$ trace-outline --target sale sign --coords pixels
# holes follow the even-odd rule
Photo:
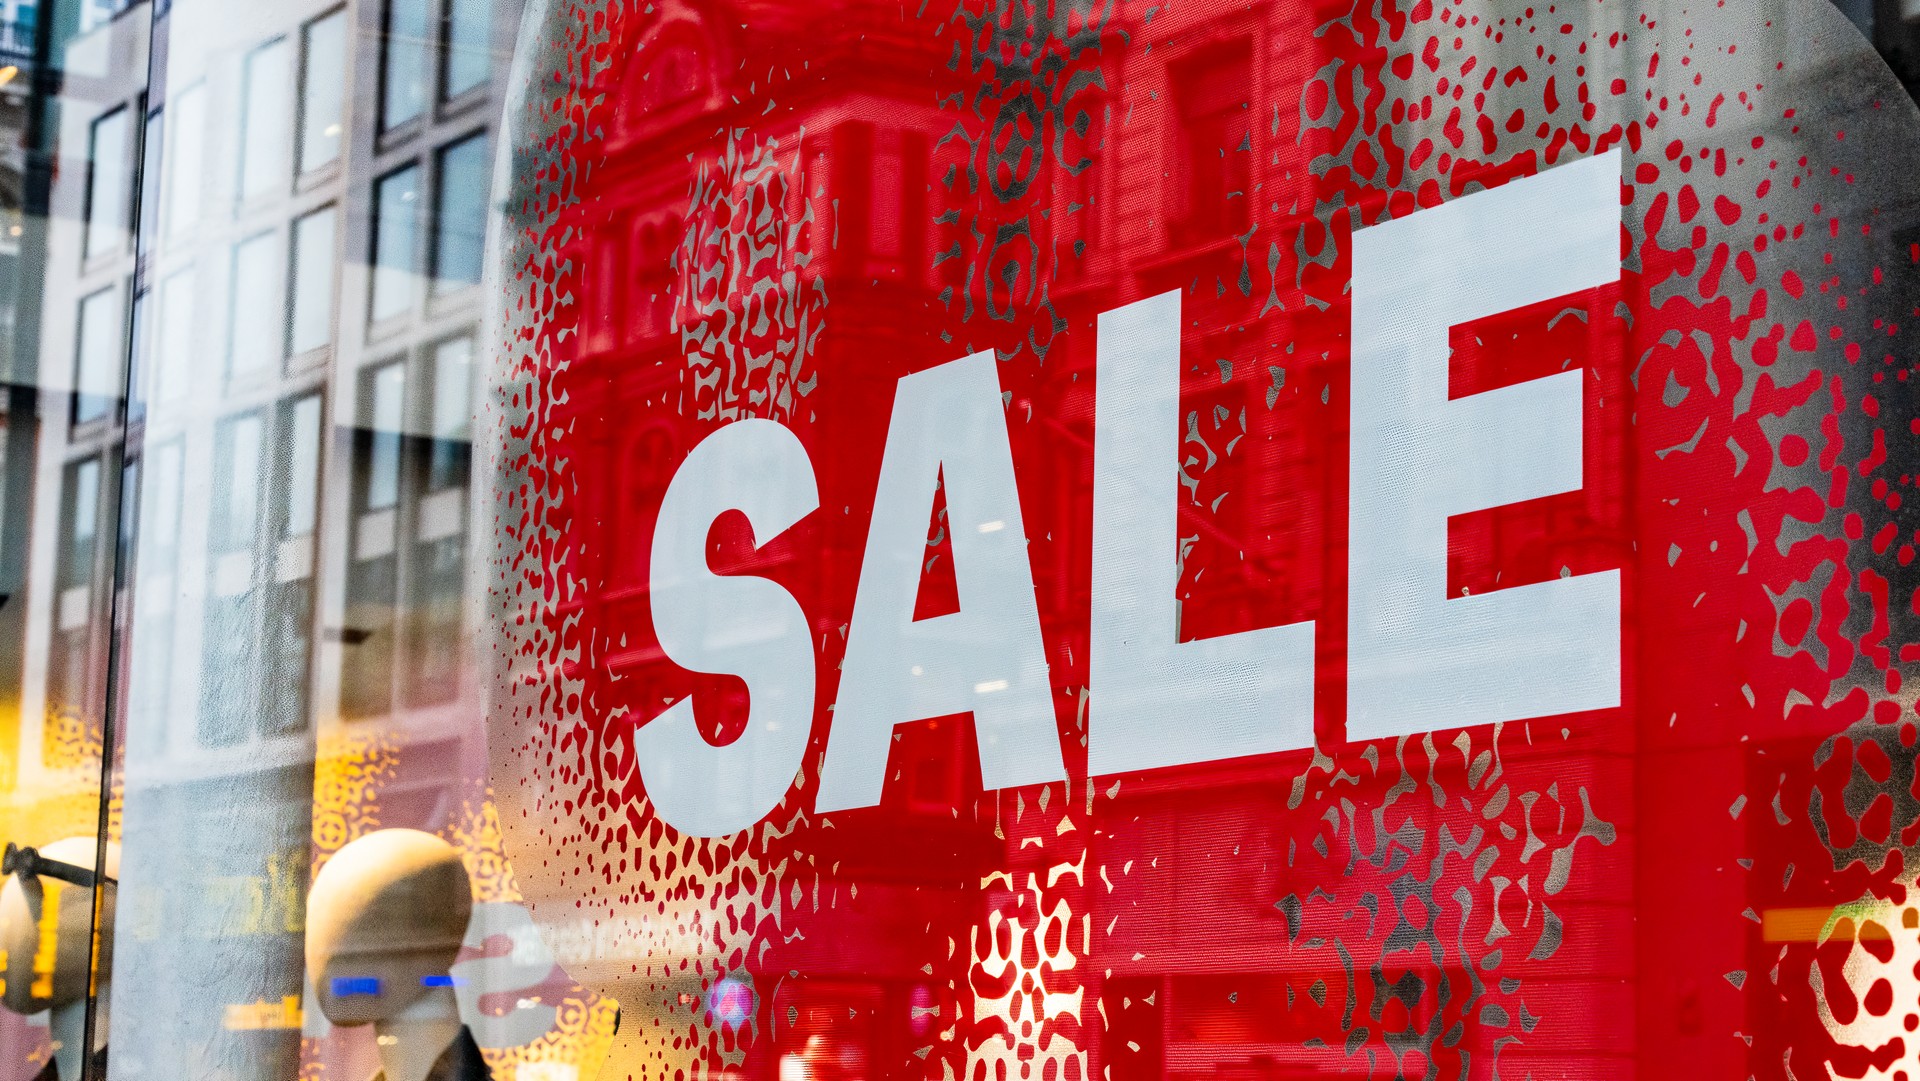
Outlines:
[[[813,5],[552,0],[528,11],[502,159],[492,374],[482,418],[493,492],[484,583],[491,783],[513,869],[541,935],[567,944],[567,975],[622,1006],[612,1067],[630,1076],[1028,1078],[1388,1076],[1896,1076],[1920,1055],[1920,937],[1904,855],[1920,836],[1909,669],[1920,656],[1920,524],[1904,506],[1920,444],[1902,323],[1920,309],[1912,103],[1847,21],[1823,2],[1708,7],[1574,3],[1161,4],[1082,0]]]

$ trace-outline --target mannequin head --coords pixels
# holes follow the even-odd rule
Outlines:
[[[432,977],[445,977],[461,946],[472,909],[470,882],[457,850],[439,837],[415,830],[391,829],[371,833],[346,845],[327,862],[313,881],[307,905],[305,959],[318,1008],[336,1025],[350,1026],[395,1019],[435,987]]]
[[[0,950],[4,950],[4,990],[0,992],[0,1003],[14,1013],[29,1014],[85,1002],[92,979],[93,909],[95,890],[44,877],[9,875],[0,887]],[[39,848],[44,858],[94,869],[98,841],[92,836],[66,838]],[[115,890],[110,886],[102,889],[97,970],[103,978],[111,971]],[[118,878],[119,847],[110,842],[106,850],[106,876]]]

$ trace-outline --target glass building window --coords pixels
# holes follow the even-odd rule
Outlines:
[[[445,30],[443,98],[454,98],[473,90],[485,82],[489,73],[490,0],[448,0]]]
[[[450,145],[439,153],[434,228],[434,292],[447,292],[478,283],[481,277],[489,181],[486,138],[480,133]]]
[[[299,156],[298,170],[303,175],[339,160],[344,122],[344,77],[346,70],[347,24],[345,10],[337,10],[331,14],[307,24],[303,31]]]
[[[416,293],[421,168],[409,166],[383,176],[376,184],[373,235],[373,277],[371,315],[376,321],[402,314],[413,307]]]
[[[84,253],[88,259],[124,250],[130,220],[129,205],[132,174],[130,158],[128,110],[122,107],[100,117],[90,126],[89,165]]]
[[[104,419],[111,414],[120,392],[120,375],[125,343],[122,325],[122,309],[117,288],[110,287],[89,295],[81,301],[76,356],[72,420],[77,425]]]
[[[279,359],[281,308],[274,234],[268,231],[246,239],[235,248],[232,263],[232,299],[230,311],[228,372],[233,377],[264,371]]]
[[[249,200],[283,188],[287,180],[291,112],[290,45],[284,37],[261,46],[248,55],[245,62],[241,149],[240,199]]]
[[[381,125],[383,130],[399,126],[421,115],[427,103],[427,80],[432,69],[429,59],[429,49],[432,43],[430,0],[388,0],[386,12],[386,31],[381,80]]]
[[[293,226],[289,289],[290,318],[288,353],[298,355],[331,343],[333,332],[334,282],[333,275],[335,243],[336,210],[330,205],[298,219]]]

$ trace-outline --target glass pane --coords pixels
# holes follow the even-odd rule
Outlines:
[[[342,143],[347,34],[346,12],[342,10],[308,24],[303,31],[304,45],[302,55],[299,172],[303,175],[338,159]]]
[[[127,241],[132,174],[129,159],[131,147],[126,109],[118,109],[99,118],[91,125],[85,254],[89,258],[123,250]]]
[[[203,673],[196,731],[199,744],[208,749],[229,746],[244,740],[258,717],[258,690],[244,675],[259,671],[259,563],[257,550],[263,457],[263,425],[257,413],[221,421],[214,440],[214,475],[218,480],[213,498],[206,565]]]
[[[1920,22],[1895,0],[1689,4],[1002,0],[705,4],[642,0],[93,0],[0,4],[0,787],[0,838],[60,861],[0,870],[0,1080],[492,1081],[1180,1081],[1330,1078],[1920,1078],[1920,752],[1920,372],[1911,343],[1920,287]],[[145,405],[121,412],[128,349]]]
[[[481,279],[490,173],[485,134],[469,137],[443,150],[439,156],[438,189],[435,207],[435,292],[442,292],[478,283]]]
[[[491,47],[490,4],[487,0],[447,0],[445,78],[444,97],[451,98],[467,93],[484,83],[489,76]]]
[[[465,486],[468,481],[467,465],[471,450],[472,384],[473,339],[463,337],[442,342],[435,346],[433,354],[433,395],[429,431],[431,442],[427,486],[430,492]]]
[[[376,184],[373,208],[375,214],[372,303],[371,314],[376,321],[401,314],[412,308],[418,296],[418,228],[420,196],[420,168],[409,166],[381,178]]]
[[[194,330],[196,311],[196,273],[190,264],[166,279],[159,289],[159,324],[156,343],[154,400],[166,403],[177,403],[189,391],[194,359],[198,354]]]
[[[391,364],[372,372],[368,413],[370,424],[370,454],[367,460],[363,504],[366,510],[381,510],[393,508],[398,501],[400,478],[400,451],[404,430],[405,367],[401,364]]]
[[[157,238],[155,234],[159,221],[161,205],[161,170],[145,168],[143,162],[139,177],[138,222],[137,243],[142,248],[150,251]],[[165,136],[164,114],[156,108],[147,114],[141,145],[145,154],[159,155]]]
[[[291,46],[284,38],[260,47],[247,55],[244,72],[245,103],[242,118],[240,197],[246,200],[285,189],[288,175],[292,120]]]
[[[274,233],[261,233],[236,245],[232,261],[232,293],[229,348],[229,375],[239,376],[261,371],[277,363],[281,357],[283,326],[280,304],[282,294],[279,285],[280,261],[276,258],[277,238]]]
[[[287,498],[284,533],[290,537],[304,536],[313,533],[317,519],[321,425],[321,399],[316,395],[303,398],[292,405],[290,418]]]
[[[165,198],[167,230],[170,236],[186,235],[198,224],[202,205],[206,195],[203,183],[206,148],[205,88],[197,85],[180,92],[170,107],[171,145],[163,163],[167,186]]]
[[[430,0],[386,0],[386,32],[381,71],[381,125],[383,129],[396,127],[420,115],[427,103],[427,83],[432,67],[429,59],[432,46]]]
[[[333,277],[335,264],[334,250],[336,222],[335,208],[328,207],[302,217],[294,223],[292,273],[289,288],[293,313],[290,325],[290,354],[296,355],[332,342],[334,319]]]
[[[73,419],[76,424],[97,421],[111,414],[119,398],[126,340],[123,334],[122,298],[117,288],[108,288],[86,297],[80,305]]]
[[[136,503],[140,516],[135,524],[136,594],[140,599],[134,625],[134,637],[140,642],[129,677],[128,728],[139,737],[141,750],[149,754],[164,741],[168,713],[171,707],[175,601],[179,569],[178,537],[182,498],[182,455],[179,441],[170,441],[149,448],[145,455],[144,482]]]
[[[214,506],[216,527],[211,532],[213,550],[222,553],[249,551],[254,543],[255,525],[258,518],[262,455],[262,424],[257,415],[244,415],[223,422],[217,440],[215,477],[219,480]]]

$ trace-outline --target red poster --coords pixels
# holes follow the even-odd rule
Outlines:
[[[1382,1077],[1892,1077],[1916,1055],[1920,945],[1906,855],[1920,835],[1911,668],[1920,654],[1920,523],[1906,506],[1920,433],[1903,325],[1920,310],[1920,247],[1907,224],[1918,118],[1892,75],[1829,5],[1298,3],[944,0],[786,5],[554,0],[527,15],[497,190],[495,363],[482,407],[493,533],[485,567],[491,779],[515,876],[568,974],[623,1009],[609,1076],[1039,1079]]]

